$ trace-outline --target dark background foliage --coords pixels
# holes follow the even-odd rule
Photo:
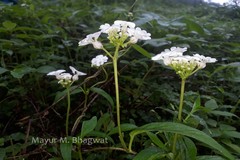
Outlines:
[[[33,136],[49,137],[63,135],[66,110],[66,99],[58,100],[63,94],[63,88],[52,78],[45,76],[49,71],[60,69],[66,69],[70,64],[78,69],[91,75],[98,71],[90,66],[91,59],[102,52],[94,49],[91,45],[84,47],[78,47],[78,41],[82,39],[87,35],[96,31],[102,23],[111,23],[117,19],[132,21],[152,34],[151,40],[138,43],[139,50],[132,46],[127,55],[120,59],[119,66],[122,115],[121,121],[141,125],[149,122],[162,121],[168,121],[176,117],[179,100],[180,79],[173,71],[154,62],[139,52],[144,53],[143,48],[147,51],[147,55],[154,55],[172,46],[188,47],[187,54],[191,55],[196,53],[217,58],[217,63],[211,64],[188,79],[186,87],[185,112],[186,116],[199,95],[201,99],[201,104],[204,108],[189,120],[191,124],[208,133],[213,132],[213,137],[217,137],[218,141],[229,147],[232,153],[239,156],[239,147],[234,149],[233,145],[240,144],[239,133],[230,131],[240,130],[239,119],[240,113],[239,104],[240,86],[240,42],[240,8],[235,5],[222,6],[215,4],[207,4],[201,1],[177,1],[155,0],[147,1],[141,0],[137,1],[95,0],[84,1],[70,0],[66,1],[62,0],[42,1],[20,0],[17,4],[13,5],[0,2],[0,50],[1,54],[0,75],[0,134],[4,139],[0,139],[0,146],[8,147],[7,155],[11,157],[24,155],[30,159],[32,153],[45,157],[52,157],[59,154],[46,148],[42,150],[37,146],[26,143],[26,137]],[[95,101],[89,101],[89,108],[84,118],[88,119],[94,116],[100,117],[104,113],[110,112],[112,119],[112,128],[115,122],[114,111],[106,99],[93,92],[89,97]],[[83,95],[72,93],[72,101],[71,126],[77,117],[81,114],[83,105]],[[109,77],[108,81],[100,87],[108,93],[113,99],[115,95],[112,74],[112,68],[107,66]],[[93,84],[105,78],[101,75],[90,82]],[[76,86],[83,81],[83,76]],[[208,153],[204,150],[202,154]]]

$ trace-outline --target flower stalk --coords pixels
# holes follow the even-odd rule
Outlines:
[[[178,121],[181,122],[182,122],[182,113],[183,107],[184,95],[185,85],[186,79],[182,79],[181,84],[180,99],[179,107],[178,112]],[[172,148],[172,152],[175,156],[176,150],[176,145],[178,137],[178,134],[176,134],[178,133],[174,134],[174,136]]]
[[[79,75],[80,76],[86,75],[86,73],[81,72],[75,69],[74,67],[70,66],[69,67],[72,72],[73,73],[66,73],[65,70],[62,69],[60,70],[50,72],[46,75],[51,76],[55,76],[58,81],[59,79],[58,83],[62,85],[65,89],[66,87],[67,97],[67,106],[66,123],[65,125],[66,129],[66,135],[68,138],[68,132],[69,120],[69,116],[71,105],[70,92],[70,88],[73,83],[79,79]]]
[[[119,137],[122,147],[127,150],[127,146],[124,140],[122,131],[121,130],[120,108],[119,90],[118,75],[118,67],[117,65],[119,57],[124,55],[125,53],[121,55],[119,55],[119,51],[120,47],[123,48],[127,48],[129,45],[137,43],[138,40],[147,40],[151,39],[151,34],[142,29],[138,27],[136,27],[135,23],[126,21],[119,20],[115,20],[113,25],[106,23],[100,26],[100,31],[87,35],[84,39],[79,42],[79,46],[84,46],[90,44],[92,44],[95,49],[102,49],[113,61],[114,74],[115,86],[116,106],[117,118],[117,122]],[[114,56],[108,51],[104,48],[104,46],[98,39],[101,34],[102,33],[107,34],[108,36],[109,43],[113,45],[115,48]],[[92,66],[98,66],[103,64],[107,61],[105,57],[103,56],[98,56],[92,60]]]
[[[182,114],[183,104],[184,96],[185,84],[186,80],[184,79],[182,79],[181,84],[180,99],[179,109],[178,114],[178,121],[181,122],[182,120]]]
[[[70,94],[70,86],[68,86],[66,87],[67,95],[67,108],[66,123],[66,135],[68,138],[68,133],[69,119],[70,107],[71,109],[70,105],[71,107]]]
[[[123,148],[127,149],[126,143],[125,143],[121,129],[121,125],[120,112],[120,103],[119,92],[118,75],[118,68],[117,64],[118,60],[119,44],[116,48],[113,59],[114,76],[115,83],[116,105],[117,118],[117,122],[119,137],[121,143],[123,147]]]
[[[171,49],[166,49],[162,52],[152,57],[152,60],[157,61],[163,61],[164,65],[171,67],[181,78],[181,84],[180,99],[177,119],[180,124],[182,121],[182,114],[184,97],[185,83],[187,78],[199,70],[205,68],[207,62],[208,63],[213,63],[217,61],[215,58],[207,57],[206,57],[202,55],[196,54],[192,56],[187,55],[183,55],[184,52],[187,51],[187,48],[173,47],[169,48]],[[178,133],[174,134],[172,148],[172,152],[175,158],[176,158],[176,145],[177,147]]]

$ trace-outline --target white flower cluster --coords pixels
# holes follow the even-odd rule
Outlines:
[[[75,69],[74,67],[70,66],[69,67],[72,72],[72,74],[68,73],[64,73],[67,71],[65,70],[59,70],[50,72],[46,75],[52,76],[52,75],[57,77],[55,78],[59,80],[58,84],[59,83],[63,85],[63,87],[65,87],[75,81],[78,80],[79,75],[80,76],[86,75],[86,73],[81,72]]]
[[[91,60],[91,64],[92,68],[93,66],[97,67],[101,66],[108,61],[108,57],[107,56],[99,55],[97,56]]]
[[[207,57],[206,57],[202,55],[196,54],[192,56],[187,55],[183,55],[183,52],[187,51],[187,48],[172,47],[169,51],[169,49],[167,49],[153,57],[152,56],[152,60],[159,61],[159,60],[163,60],[164,64],[171,67],[172,68],[183,78],[186,78],[198,70],[204,68],[206,65],[206,63],[213,63],[217,61],[215,58]]]
[[[102,44],[98,39],[101,33],[105,33],[108,34],[108,39],[109,39],[111,43],[115,44],[116,43],[121,43],[123,44],[129,37],[129,43],[137,43],[138,40],[146,40],[151,39],[151,34],[146,32],[145,30],[141,30],[139,27],[135,28],[135,23],[126,21],[118,20],[116,20],[113,25],[105,24],[100,26],[100,31],[97,32],[86,36],[87,37],[79,42],[79,46],[84,46],[89,44],[93,44],[94,48],[99,49],[100,49],[104,46]]]

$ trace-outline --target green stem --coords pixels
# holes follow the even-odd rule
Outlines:
[[[172,148],[172,152],[175,158],[176,149],[176,145],[178,136],[177,132],[174,136]]]
[[[119,136],[120,141],[123,147],[123,148],[127,149],[126,143],[125,142],[123,138],[123,134],[122,133],[120,123],[121,125],[120,118],[120,105],[119,92],[118,77],[118,69],[117,65],[118,57],[119,44],[116,48],[115,53],[113,59],[114,76],[115,84],[116,100],[116,104],[117,118],[117,124],[118,128]]]
[[[70,86],[68,86],[66,87],[67,93],[67,102],[68,104],[67,109],[66,122],[66,136],[68,136],[68,130],[69,120],[70,106],[71,105],[70,102]]]
[[[85,96],[83,97],[85,97],[84,101],[84,105],[83,110],[81,114],[76,120],[73,126],[71,131],[71,135],[73,136],[80,122],[85,115],[85,111],[86,112],[88,108],[87,104],[88,100],[88,96],[89,92],[90,91],[86,90],[86,87],[83,88],[85,89],[82,89]],[[85,86],[85,84],[83,85]]]
[[[79,159],[82,160],[83,160],[81,148],[81,144],[78,145],[78,149]]]
[[[184,94],[185,84],[186,80],[185,82],[186,79],[182,79],[181,86],[180,97],[180,101],[178,115],[178,121],[181,122],[182,120],[182,112],[183,106]],[[177,132],[174,136],[172,148],[172,152],[174,155],[175,157],[176,151],[176,145],[178,137],[178,136]]]
[[[183,103],[184,95],[185,83],[185,79],[182,79],[181,86],[180,101],[179,109],[178,114],[178,119],[180,123],[182,120],[182,115]]]
[[[113,59],[113,57],[104,47],[102,48],[105,53],[111,58]],[[117,49],[116,48],[116,50],[117,50]]]
[[[105,74],[105,79],[102,81],[100,81],[96,83],[92,86],[89,88],[92,88],[103,83],[105,83],[108,79],[108,74],[104,67],[102,65],[101,67]]]

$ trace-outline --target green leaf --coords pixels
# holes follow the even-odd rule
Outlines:
[[[114,102],[111,96],[106,92],[103,90],[103,89],[94,87],[90,89],[92,91],[96,93],[97,93],[102,96],[109,102],[112,107],[114,107]]]
[[[141,151],[135,156],[133,160],[152,160],[159,159],[166,156],[166,154],[163,154],[159,148],[155,147],[151,147],[147,148]]]
[[[186,149],[186,153],[187,151],[186,156],[187,156],[189,160],[193,160],[196,159],[197,151],[197,149],[193,141],[187,137],[184,137],[183,139],[185,143]]]
[[[132,130],[137,128],[138,127],[134,124],[126,123],[124,124],[122,124],[120,125],[121,129],[123,132]],[[116,127],[112,129],[108,134],[109,135],[115,134],[118,133],[118,127]]]
[[[17,24],[10,21],[4,21],[2,24],[4,28],[6,28],[8,30],[13,30],[16,26]]]
[[[68,142],[70,143],[61,143],[60,145],[60,149],[62,156],[63,160],[72,160],[71,154],[72,150],[72,143]]]
[[[4,159],[6,155],[6,151],[5,148],[0,148],[0,160],[3,160]]]
[[[167,45],[171,43],[171,41],[170,41],[165,38],[160,38],[156,39],[151,39],[144,42],[144,45],[151,45],[153,47],[161,47]],[[147,57],[149,58],[151,58],[147,56],[152,56],[146,51],[145,53],[145,50],[142,54]],[[142,48],[141,47],[139,52],[142,53],[140,52]],[[135,48],[137,51],[139,50]]]
[[[231,148],[238,153],[240,153],[240,146],[235,144],[233,144],[230,140],[228,141],[223,141],[224,144]]]
[[[148,58],[151,58],[153,56],[151,54],[140,46],[136,44],[132,45],[132,47],[140,53]]]
[[[89,120],[83,121],[82,127],[81,130],[81,138],[83,138],[89,133],[92,131],[93,131],[97,124],[97,117],[95,116],[93,117]]]
[[[235,117],[239,117],[234,114],[230,112],[225,111],[221,111],[213,110],[215,111],[211,111],[210,113],[216,115],[229,117],[233,117],[234,116]]]
[[[4,144],[4,138],[0,138],[0,146],[3,146]]]
[[[218,108],[218,106],[215,100],[213,99],[210,100],[205,103],[205,106],[207,109],[214,110]]]
[[[155,144],[160,148],[166,150],[167,150],[166,146],[164,144],[157,136],[157,135],[151,132],[146,132],[147,134],[154,144]]]
[[[46,65],[47,66],[42,66],[38,68],[37,67],[37,72],[41,73],[46,74],[52,71],[56,70],[54,67]]]
[[[18,67],[13,70],[10,72],[13,77],[16,78],[20,79],[21,78],[25,75],[34,71],[35,71],[35,69],[27,66],[20,66],[22,67]]]
[[[193,105],[193,110],[192,108],[193,112],[194,112],[198,110],[199,108],[200,110],[201,105],[200,96],[198,96]]]
[[[223,134],[229,137],[237,138],[240,139],[240,132],[234,131],[223,131]]]
[[[219,152],[227,158],[231,160],[234,160],[234,157],[222,146],[216,141],[205,133],[201,131],[191,127],[187,126],[183,124],[171,122],[156,122],[154,123],[150,123],[146,125],[140,127],[131,132],[130,135],[131,141],[133,141],[133,138],[137,135],[145,132],[154,131],[159,131],[175,133],[187,136],[195,139],[205,144],[206,144],[214,149],[218,150]]]
[[[182,22],[185,22],[187,26],[187,29],[190,31],[194,31],[201,35],[204,35],[205,33],[204,29],[197,23],[191,20],[185,18],[181,19],[184,21]]]
[[[203,155],[205,156],[199,156],[198,155],[197,160],[225,160],[225,159],[219,156]]]
[[[109,122],[110,119],[111,121],[111,115],[108,113],[106,113],[102,115],[99,119],[96,126],[95,130],[99,131],[103,125],[107,126]]]
[[[8,71],[7,69],[0,67],[0,74],[2,74]]]

